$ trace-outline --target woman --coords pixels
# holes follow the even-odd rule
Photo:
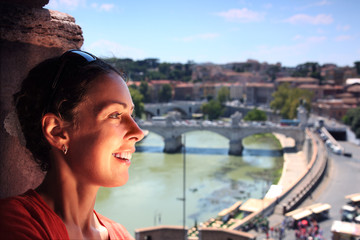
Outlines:
[[[94,211],[95,198],[99,187],[114,187],[123,185],[127,182],[131,156],[135,149],[135,143],[143,138],[143,132],[137,125],[132,117],[134,106],[127,86],[121,75],[112,67],[88,53],[78,50],[70,50],[59,57],[44,61],[32,70],[22,84],[20,91],[14,95],[15,103],[18,116],[26,142],[27,147],[46,174],[44,180],[40,186],[34,190],[30,190],[21,196],[0,200],[0,234],[3,239],[133,239],[124,227],[102,216]]]

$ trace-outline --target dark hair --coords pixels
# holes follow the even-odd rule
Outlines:
[[[99,59],[96,60],[83,66],[74,64],[67,64],[64,68],[61,74],[61,78],[56,89],[56,93],[52,95],[51,85],[62,63],[61,56],[43,61],[31,70],[26,78],[22,82],[20,91],[14,94],[14,101],[18,117],[26,142],[26,147],[32,152],[34,159],[39,165],[42,171],[46,171],[50,169],[50,145],[45,138],[42,132],[42,125],[41,121],[43,116],[48,112],[53,113],[62,119],[66,121],[74,123],[76,117],[73,110],[83,99],[91,82],[99,75],[114,72],[122,76],[116,69]]]

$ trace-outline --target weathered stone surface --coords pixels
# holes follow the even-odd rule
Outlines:
[[[44,175],[32,159],[31,153],[25,148],[24,143],[19,136],[19,129],[15,124],[15,111],[12,99],[13,94],[18,91],[21,82],[32,68],[39,63],[46,59],[60,55],[65,51],[69,49],[78,49],[82,46],[83,40],[81,28],[75,24],[74,18],[66,14],[54,11],[44,9],[36,8],[32,5],[24,4],[22,5],[10,4],[6,1],[0,0],[0,144],[0,198],[20,194],[31,188],[36,188],[43,179]],[[19,0],[14,1],[10,0],[11,4]],[[33,3],[38,2],[38,0],[33,1]]]
[[[49,0],[0,0],[0,2],[2,2],[12,4],[27,6],[29,7],[40,8],[48,4]]]
[[[61,48],[65,50],[70,49],[80,48],[83,43],[82,31],[80,26],[76,25],[73,17],[65,13],[46,9],[33,8],[29,8],[21,6],[0,3],[0,38],[7,41],[29,43],[35,45],[54,48]]]

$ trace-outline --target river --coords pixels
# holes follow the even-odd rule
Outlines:
[[[245,151],[242,157],[228,155],[228,140],[220,135],[204,131],[186,133],[186,225],[191,228],[195,222],[202,222],[216,216],[221,210],[230,206],[237,201],[252,198],[262,198],[272,183],[281,173],[283,158],[281,152],[275,150],[280,148],[279,142],[271,135],[254,135],[244,140]],[[126,185],[116,188],[100,188],[97,198],[95,208],[98,212],[124,225],[133,236],[135,229],[158,225],[183,225],[183,202],[178,199],[183,197],[183,154],[167,154],[162,152],[164,144],[162,138],[156,134],[150,133],[137,147],[138,151],[133,156],[129,180]]]

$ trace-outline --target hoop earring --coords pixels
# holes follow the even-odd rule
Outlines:
[[[66,155],[68,151],[68,147],[65,145],[62,146],[62,150],[64,154],[65,155]]]

